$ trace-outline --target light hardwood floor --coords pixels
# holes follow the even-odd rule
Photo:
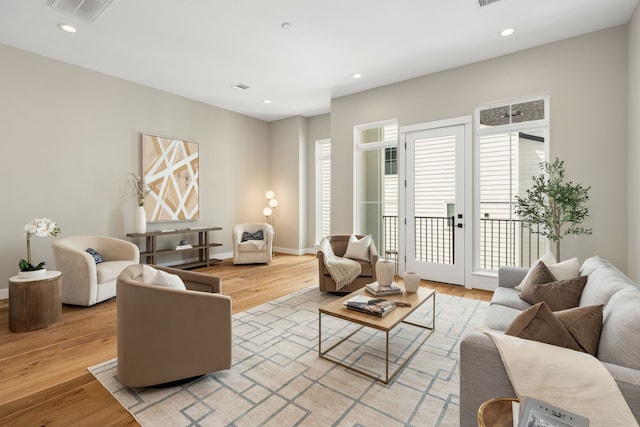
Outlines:
[[[8,326],[8,300],[0,300],[0,425],[39,426],[57,426],[88,425],[113,426],[138,425],[131,415],[102,387],[88,371],[88,367],[116,357],[116,308],[115,299],[88,308],[63,305],[62,320],[46,329],[24,333],[10,333]],[[312,255],[298,256],[277,254],[272,265],[256,265],[234,266],[229,259],[212,267],[196,270],[222,276],[224,293],[232,297],[234,314],[317,283],[317,260]],[[434,288],[439,292],[488,301],[492,297],[490,292],[466,289],[462,287],[423,281],[422,286]]]

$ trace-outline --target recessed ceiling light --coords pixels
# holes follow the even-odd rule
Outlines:
[[[57,25],[59,29],[68,33],[76,33],[77,31],[77,29],[73,26],[68,24],[60,23]]]
[[[362,74],[358,73],[353,73],[351,77],[355,79],[359,79],[362,78]]]
[[[270,104],[272,101],[269,99],[265,99],[263,102],[266,104]]]
[[[505,37],[509,36],[513,34],[514,34],[515,30],[514,28],[505,28],[500,32],[500,36]]]

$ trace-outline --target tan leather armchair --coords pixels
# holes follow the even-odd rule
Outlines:
[[[221,278],[212,275],[153,265],[154,268],[178,275],[186,285],[187,291],[143,283],[143,265],[136,265],[126,268],[117,279],[117,339],[118,379],[121,384],[130,387],[144,387],[176,381],[230,368],[232,359],[232,336],[231,332],[232,312],[231,298],[221,294]]]
[[[319,290],[323,292],[329,292],[350,293],[363,287],[367,284],[377,280],[375,266],[378,260],[378,255],[376,247],[372,240],[369,249],[369,261],[355,260],[361,264],[362,270],[359,277],[358,277],[348,285],[337,290],[335,281],[332,278],[324,263],[324,253],[320,251],[317,252],[319,279]],[[346,252],[350,235],[333,235],[327,237],[333,251],[334,255],[342,257]],[[364,235],[355,235],[360,240]]]
[[[139,248],[133,243],[113,237],[103,236],[72,236],[74,237],[59,238],[52,243],[52,250],[57,270],[62,272],[62,302],[68,304],[90,306],[116,296],[116,280],[118,276],[126,267],[139,262],[140,256]],[[104,262],[97,264],[92,256],[85,251],[89,248],[96,250],[102,257]]]
[[[264,223],[245,223],[234,226],[232,231],[233,251],[233,264],[246,264],[263,263],[270,264],[272,261],[272,246],[274,233],[274,229],[270,224]],[[242,242],[242,237],[244,232],[254,233],[261,229],[264,237],[264,240]]]

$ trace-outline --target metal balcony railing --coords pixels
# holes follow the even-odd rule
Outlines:
[[[485,270],[496,270],[502,265],[528,267],[543,254],[546,249],[546,239],[531,230],[520,220],[481,218],[480,223],[479,250],[479,257],[478,268]],[[415,259],[420,261],[449,264],[454,263],[454,234],[455,230],[453,217],[415,217]],[[383,216],[383,234],[384,238],[383,247],[385,251],[398,251],[398,216]]]

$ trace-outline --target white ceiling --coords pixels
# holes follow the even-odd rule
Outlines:
[[[311,116],[328,112],[331,99],[590,32],[627,23],[639,0],[502,0],[481,8],[476,0],[116,0],[92,23],[48,6],[46,0],[0,0],[0,43],[8,45],[268,121],[296,115]],[[65,22],[78,27],[77,34],[63,33],[56,25]],[[517,28],[513,36],[504,39],[497,34],[505,27]],[[242,92],[231,87],[238,82],[251,88]],[[285,22],[293,23],[293,29],[283,30],[280,25]],[[350,76],[356,72],[364,75],[356,81]]]

